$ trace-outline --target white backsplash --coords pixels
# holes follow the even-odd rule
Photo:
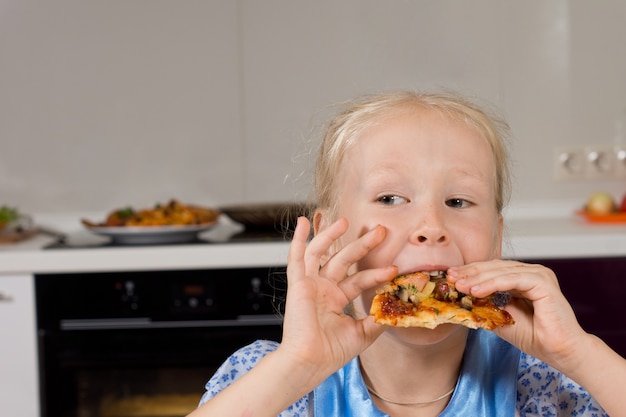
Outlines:
[[[573,0],[502,2],[498,0],[460,1],[397,1],[359,0],[295,2],[289,0],[176,2],[145,0],[126,2],[29,1],[5,0],[0,7],[0,200],[29,212],[99,211],[130,204],[141,206],[175,197],[188,202],[213,205],[300,199],[306,197],[316,130],[332,110],[328,105],[359,94],[392,89],[427,89],[448,87],[490,102],[509,120],[513,131],[514,187],[511,212],[529,214],[549,206],[569,211],[596,189],[606,189],[618,197],[626,191],[626,180],[556,183],[551,172],[554,146],[612,143],[614,121],[626,113],[626,55],[621,53],[626,35],[626,2]]]

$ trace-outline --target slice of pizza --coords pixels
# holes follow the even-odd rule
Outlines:
[[[373,300],[370,312],[377,323],[400,327],[422,327],[433,329],[439,325],[447,323],[458,324],[474,329],[480,328],[491,330],[501,326],[513,324],[514,320],[510,314],[502,308],[510,301],[510,295],[505,292],[497,292],[485,298],[477,298],[457,291],[453,283],[447,281],[445,271],[417,272],[398,276],[378,290]]]

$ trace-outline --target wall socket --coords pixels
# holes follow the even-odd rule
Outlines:
[[[554,157],[554,176],[557,181],[574,180],[579,180],[584,179],[585,159],[583,149],[584,148],[566,147],[555,148]]]
[[[616,179],[617,178],[622,178],[626,179],[626,145],[615,146],[616,163],[614,169]]]
[[[557,181],[578,180],[593,180],[626,178],[626,146],[594,145],[592,146],[568,147],[561,147],[555,148],[554,157],[554,176]]]

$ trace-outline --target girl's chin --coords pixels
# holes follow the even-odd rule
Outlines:
[[[389,327],[386,331],[391,333],[396,338],[400,339],[406,343],[418,345],[435,345],[453,336],[465,337],[467,333],[468,329],[462,326],[454,324],[444,324],[432,329],[413,327],[409,328],[393,327]]]

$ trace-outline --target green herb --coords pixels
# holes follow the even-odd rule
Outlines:
[[[135,212],[134,211],[131,207],[127,207],[127,208],[119,210],[117,212],[118,217],[123,218],[121,219],[127,218],[133,216]]]
[[[17,209],[8,207],[3,205],[0,209],[0,222],[5,223],[7,223],[15,220],[19,217],[19,213]]]

